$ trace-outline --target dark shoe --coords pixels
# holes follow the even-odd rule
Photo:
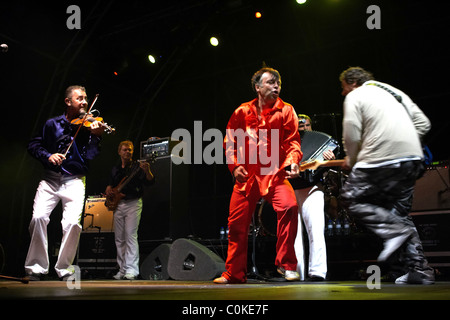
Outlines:
[[[32,274],[28,274],[25,278],[30,281],[40,281],[42,276],[42,274],[36,273],[30,273]]]
[[[309,282],[320,282],[326,280],[322,277],[318,276],[311,276],[307,278],[306,281]]]
[[[68,274],[64,276],[59,278],[61,282],[62,281],[74,280],[74,274]]]

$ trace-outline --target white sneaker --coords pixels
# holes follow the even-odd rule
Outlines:
[[[123,278],[125,280],[135,280],[138,278],[136,277],[138,276],[128,273],[124,275]]]
[[[121,272],[119,272],[113,276],[113,279],[118,280],[122,280],[124,276]]]
[[[285,270],[285,269],[281,267],[277,267],[277,272],[283,276],[287,281],[298,281],[300,280],[300,276],[298,272],[293,270]]]
[[[397,284],[418,284],[429,285],[434,284],[435,280],[434,273],[433,271],[423,271],[413,270],[400,277],[395,280],[396,285]]]

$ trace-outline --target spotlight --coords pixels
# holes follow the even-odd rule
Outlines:
[[[210,40],[210,44],[213,46],[218,46],[219,42],[219,40],[215,37],[211,37]]]
[[[148,55],[148,60],[151,61],[149,62],[153,64],[156,63],[156,60],[154,56],[152,55]]]

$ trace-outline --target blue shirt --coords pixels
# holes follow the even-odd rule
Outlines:
[[[60,153],[64,154],[69,146],[78,127],[73,125],[68,122],[65,115],[63,115],[49,119],[45,123],[41,131],[30,140],[27,149],[30,154],[41,162],[45,169],[61,173],[65,175],[86,175],[89,168],[89,160],[93,159],[99,154],[101,137],[92,134],[85,128],[81,128],[64,161],[61,166],[51,164],[48,159],[53,153]]]

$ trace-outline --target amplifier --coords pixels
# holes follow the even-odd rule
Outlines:
[[[430,266],[437,268],[450,268],[450,210],[433,210],[431,211],[413,212],[410,214],[412,218],[420,237],[425,255],[427,258]]]
[[[450,175],[448,163],[438,163],[438,164],[427,166],[426,170],[423,176],[416,181],[412,207],[412,211],[422,211],[450,209]]]
[[[113,221],[113,212],[108,210],[106,206],[104,205],[106,198],[102,197],[90,196],[86,199],[85,208],[83,218],[83,232],[111,232],[114,230]]]
[[[157,158],[169,156],[171,155],[172,148],[180,142],[177,140],[173,140],[167,137],[167,138],[152,139],[152,138],[145,141],[141,141],[140,146],[140,160],[149,159],[153,154]]]

